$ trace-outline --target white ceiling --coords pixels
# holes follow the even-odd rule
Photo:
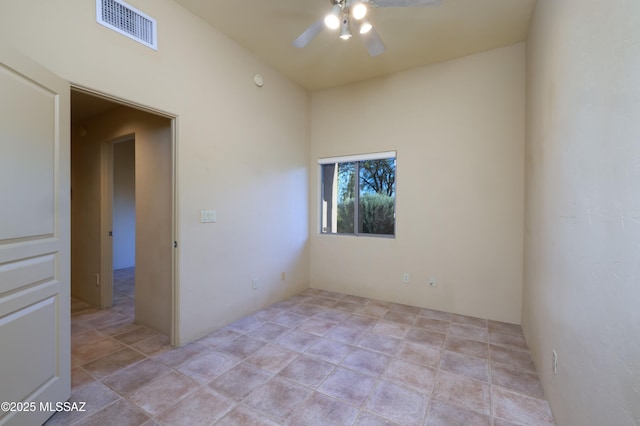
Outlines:
[[[299,50],[290,44],[307,28],[330,10],[332,4],[327,0],[174,0],[305,88],[311,90],[327,88],[372,78],[415,67],[443,61],[520,42],[525,41],[536,0],[444,0],[440,6],[412,8],[370,8],[368,16],[385,44],[387,52],[375,57],[370,57],[357,31],[349,41],[343,41],[338,38],[338,32],[325,29],[305,48]]]

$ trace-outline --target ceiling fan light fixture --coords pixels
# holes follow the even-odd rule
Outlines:
[[[350,31],[349,19],[347,15],[344,15],[342,21],[340,37],[340,39],[345,40],[349,40],[352,36],[351,29]]]
[[[326,26],[330,29],[335,30],[340,26],[340,22],[339,15],[341,11],[341,8],[339,4],[334,4],[330,13],[324,18],[324,22]]]
[[[354,19],[359,20],[363,19],[366,16],[367,12],[367,7],[364,2],[358,1],[356,1],[351,8],[351,15],[352,15]]]
[[[370,21],[367,19],[363,19],[365,20],[361,21],[359,31],[360,34],[365,34],[372,30],[372,25]]]

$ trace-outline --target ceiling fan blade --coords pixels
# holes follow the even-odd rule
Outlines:
[[[374,7],[417,7],[434,6],[438,6],[442,4],[442,0],[370,0],[369,3]]]
[[[365,44],[370,55],[371,56],[376,56],[383,53],[386,49],[382,40],[376,30],[372,27],[370,31],[362,35]]]
[[[302,48],[306,46],[310,42],[323,30],[324,26],[324,17],[315,22],[293,41],[292,45],[297,48]]]

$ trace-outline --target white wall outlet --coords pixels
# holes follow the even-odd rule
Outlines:
[[[557,375],[558,356],[556,350],[553,350],[552,353],[552,366],[553,374],[556,375]]]
[[[252,281],[252,288],[254,289],[258,289],[258,280],[257,278],[253,278]]]
[[[282,271],[281,274],[281,281],[285,281],[286,279],[286,275],[285,271]]]
[[[201,210],[200,222],[203,223],[215,223],[217,219],[217,215],[215,210]]]
[[[95,282],[96,287],[99,287],[100,285],[100,274],[97,273],[95,274],[96,278],[96,284]]]
[[[402,278],[402,282],[405,283],[405,284],[410,282],[410,277],[408,273],[404,273]]]
[[[431,287],[437,287],[437,278],[435,276],[431,276],[433,277],[430,277],[429,283]]]

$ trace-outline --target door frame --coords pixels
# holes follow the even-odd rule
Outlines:
[[[175,346],[180,346],[179,323],[180,319],[179,310],[179,266],[178,235],[179,231],[178,220],[178,129],[179,116],[151,107],[133,102],[74,83],[70,83],[70,89],[159,116],[170,119],[171,145],[171,168],[172,194],[171,198],[172,232],[172,241],[167,241],[167,244],[172,244],[171,275],[171,312],[170,345]],[[108,234],[112,229],[112,191],[113,143],[121,142],[130,139],[133,135],[129,134],[124,136],[106,141],[102,144],[101,150],[101,205],[101,273],[102,277],[101,300],[104,307],[106,301],[111,305],[113,283],[112,279],[112,238]],[[109,170],[110,178],[105,177],[105,170]],[[106,204],[104,197],[111,197]],[[107,271],[107,263],[111,269]],[[106,276],[111,278],[105,280]]]

